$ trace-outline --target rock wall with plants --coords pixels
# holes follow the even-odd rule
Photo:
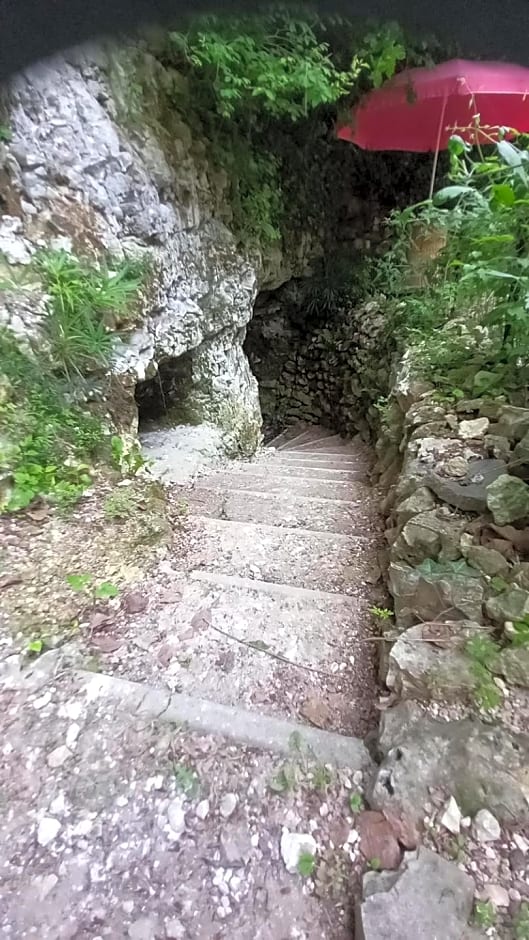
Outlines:
[[[1,361],[8,360],[15,341],[20,352],[14,365],[3,367],[6,404],[1,421],[8,440],[9,458],[2,458],[3,479],[16,483],[11,508],[26,504],[31,496],[56,494],[69,458],[79,467],[94,463],[97,446],[78,446],[44,417],[51,410],[57,419],[60,399],[70,407],[85,406],[133,438],[139,421],[136,395],[150,394],[144,382],[160,386],[162,374],[187,377],[176,397],[193,403],[193,420],[212,422],[221,428],[228,452],[252,453],[260,438],[261,419],[257,387],[242,346],[257,291],[271,289],[305,273],[314,258],[322,254],[340,206],[334,172],[325,172],[329,152],[337,153],[333,135],[337,103],[382,80],[407,56],[403,43],[391,30],[357,33],[347,21],[326,22],[283,12],[238,18],[193,18],[176,29],[112,47],[100,45],[70,52],[27,70],[3,90],[0,119]],[[38,406],[28,401],[26,379],[36,358],[44,380]],[[342,147],[339,159],[351,162],[352,148]],[[54,388],[54,405],[46,401],[46,384]],[[78,469],[76,491],[81,488],[84,471]],[[54,450],[46,437],[62,441]]]
[[[457,139],[452,143],[452,182],[432,202],[395,217],[393,246],[372,274],[386,281],[386,317],[393,327],[399,351],[381,416],[377,473],[386,519],[385,569],[394,609],[377,611],[381,637],[380,675],[388,690],[377,747],[381,763],[369,799],[375,808],[415,821],[427,843],[451,857],[474,878],[476,889],[475,922],[509,938],[523,935],[526,915],[526,882],[516,866],[516,841],[528,822],[527,767],[529,763],[529,410],[526,406],[527,341],[520,308],[526,269],[520,223],[526,209],[526,150],[503,141],[482,159]]]

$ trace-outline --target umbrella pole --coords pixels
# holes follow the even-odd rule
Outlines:
[[[432,169],[429,194],[429,199],[433,199],[433,193],[439,157],[441,138],[447,103],[447,94],[445,94],[442,110],[439,123],[437,139]]]

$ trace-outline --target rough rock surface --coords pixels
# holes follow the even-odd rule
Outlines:
[[[97,255],[108,252],[119,258],[125,253],[150,260],[152,282],[143,292],[138,323],[118,341],[112,368],[132,402],[135,382],[154,376],[160,362],[190,352],[192,360],[192,391],[199,419],[213,421],[225,431],[229,446],[236,446],[241,436],[253,435],[253,448],[259,439],[260,417],[257,387],[242,349],[246,325],[251,318],[257,286],[259,262],[242,253],[222,219],[228,212],[225,202],[226,179],[206,163],[203,142],[195,139],[176,111],[163,131],[156,121],[165,79],[163,67],[148,52],[140,53],[149,96],[142,120],[131,121],[128,113],[134,59],[139,53],[135,49],[105,50],[99,47],[72,51],[31,68],[11,82],[7,96],[12,141],[1,152],[11,199],[18,204],[17,217],[4,215],[0,223],[0,244],[10,262],[27,265],[41,245]],[[0,313],[3,322],[22,335],[37,335],[42,310],[33,291],[30,304],[20,293],[9,293]],[[117,420],[126,420],[123,406]]]
[[[384,937],[393,940],[408,940],[419,937],[423,940],[467,940],[480,935],[467,925],[472,909],[474,884],[471,878],[454,864],[447,861],[429,849],[421,848],[417,853],[407,853],[400,869],[394,873],[369,873],[364,876],[363,899],[357,910],[356,925],[358,936],[364,940],[380,940]]]
[[[512,734],[505,728],[470,719],[447,722],[434,720],[412,703],[404,701],[383,715],[379,745],[384,757],[377,774],[370,798],[373,806],[382,810],[404,810],[413,820],[420,821],[428,795],[428,787],[442,787],[454,796],[464,813],[473,814],[483,807],[492,812],[500,821],[529,822],[529,804],[527,800],[529,781],[529,734]]]

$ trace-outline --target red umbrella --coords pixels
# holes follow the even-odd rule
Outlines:
[[[529,69],[520,66],[504,63],[477,62],[455,59],[431,68],[418,68],[403,71],[377,89],[368,94],[353,111],[351,123],[338,128],[338,137],[370,150],[432,151],[436,153],[434,176],[438,151],[447,147],[450,138],[455,132],[472,144],[489,140],[501,126],[523,132],[529,132]]]

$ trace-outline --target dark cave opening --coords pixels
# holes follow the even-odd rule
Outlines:
[[[185,353],[180,356],[162,359],[154,376],[137,383],[135,391],[135,399],[138,410],[139,430],[163,425],[172,426],[192,423],[192,390],[193,386],[192,369],[192,353]]]

